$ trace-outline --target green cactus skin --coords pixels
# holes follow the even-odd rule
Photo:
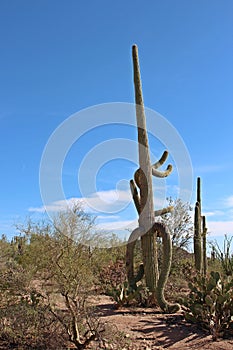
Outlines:
[[[143,233],[143,231],[138,227],[132,232],[129,238],[126,249],[126,262],[127,276],[130,287],[134,290],[138,289],[137,288],[137,282],[138,282],[143,278],[144,272],[144,268],[143,263],[141,266],[140,264],[139,270],[136,276],[135,277],[134,270],[134,251],[136,243],[139,237],[140,238]]]
[[[204,216],[202,216],[202,233],[203,249],[203,273],[205,277],[207,273],[207,259],[206,242],[207,231],[206,222],[206,217]]]
[[[199,176],[197,179],[197,201],[199,204],[201,209],[201,180]]]
[[[128,281],[131,288],[136,290],[137,286],[136,282],[138,282],[143,278],[144,274],[144,267],[142,263],[139,267],[139,270],[136,276],[134,274],[134,251],[137,239],[140,238],[143,233],[143,231],[138,228],[137,228],[130,235],[126,249],[126,262]],[[139,215],[140,213],[140,201],[135,184],[131,187],[134,202]],[[158,216],[166,214],[172,211],[173,211],[173,206],[168,207],[160,210],[156,210],[154,213],[155,216]],[[167,256],[167,253],[165,253],[165,256]],[[134,194],[137,193],[136,195]]]
[[[206,276],[207,270],[207,264],[206,243],[206,234],[207,236],[206,220],[205,216],[202,216],[201,207],[201,180],[199,176],[197,179],[197,201],[195,206],[194,221],[194,248],[195,266],[197,271],[203,275]]]
[[[141,238],[143,260],[146,282],[147,286],[152,293],[154,293],[157,285],[158,271],[157,250],[155,247],[156,242],[151,232],[154,222],[154,215],[153,194],[151,165],[147,133],[146,128],[146,122],[143,98],[141,83],[139,63],[137,46],[133,44],[132,50],[134,73],[135,100],[136,106],[136,115],[138,130],[138,141],[139,163],[140,167],[135,174],[135,181],[139,188],[140,192],[140,204],[139,227],[143,228],[144,232]]]
[[[137,46],[133,44],[132,53],[133,57],[134,79],[137,124],[138,132],[139,169],[134,173],[134,180],[129,181],[132,195],[136,209],[139,215],[139,228],[135,229],[130,236],[127,246],[126,257],[126,264],[129,284],[133,289],[137,288],[137,283],[142,277],[145,272],[146,285],[152,294],[152,299],[156,299],[163,311],[168,312],[176,312],[180,308],[178,304],[170,305],[165,299],[164,294],[164,290],[168,277],[170,271],[172,255],[172,246],[170,236],[163,225],[155,222],[155,216],[164,214],[173,210],[172,206],[154,212],[153,198],[152,175],[161,178],[168,176],[172,172],[172,167],[170,164],[164,172],[157,169],[166,161],[168,154],[166,150],[160,159],[155,164],[151,165],[145,114],[142,91]],[[134,273],[134,252],[136,241],[141,236],[141,242],[143,261],[136,276]],[[163,261],[160,274],[158,269],[157,248],[156,237],[161,235],[163,244]]]
[[[174,313],[179,311],[180,309],[180,305],[178,304],[169,304],[165,299],[164,295],[164,291],[168,278],[171,266],[172,260],[172,244],[171,237],[165,225],[161,223],[155,223],[154,226],[154,230],[157,234],[157,237],[161,237],[162,239],[162,243],[163,253],[161,270],[158,281],[156,291],[156,297],[158,304],[162,310],[168,313]]]
[[[201,220],[200,207],[199,202],[196,202],[195,208],[194,221],[194,250],[195,262],[195,266],[196,270],[200,273],[202,273],[203,265],[203,258],[202,239],[201,224]]]

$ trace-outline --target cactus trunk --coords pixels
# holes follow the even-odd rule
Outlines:
[[[144,233],[142,236],[141,240],[143,256],[143,260],[146,282],[149,289],[152,293],[155,292],[157,283],[158,273],[157,253],[156,244],[156,240],[152,231],[154,220],[152,177],[150,156],[146,126],[146,122],[141,83],[139,63],[137,47],[134,45],[132,49],[134,72],[135,99],[136,107],[136,114],[138,129],[138,141],[139,161],[140,171],[138,174],[140,178],[136,181],[140,184],[140,202],[141,208],[139,216],[139,227],[144,227]]]
[[[147,287],[152,294],[152,300],[156,298],[159,305],[165,312],[175,312],[179,309],[179,305],[172,305],[168,304],[164,297],[164,290],[170,270],[172,253],[171,237],[162,224],[155,223],[155,216],[172,211],[171,207],[154,212],[152,176],[163,177],[168,176],[172,169],[169,165],[165,172],[157,170],[165,161],[168,155],[166,150],[160,160],[153,165],[151,165],[146,123],[145,111],[144,107],[141,83],[137,46],[135,44],[132,49],[134,74],[135,99],[136,107],[136,113],[138,136],[139,168],[134,175],[134,180],[130,180],[130,185],[133,199],[139,216],[139,228],[133,231],[130,237],[127,246],[126,259],[126,263],[129,285],[135,289],[137,288],[137,283],[142,277],[144,272]],[[134,274],[134,254],[135,242],[141,236],[141,243],[143,262],[136,277]],[[163,243],[163,261],[160,274],[159,274],[157,252],[157,244],[156,240],[157,236],[161,236]]]
[[[196,270],[201,273],[202,273],[203,265],[203,256],[202,241],[201,222],[201,211],[200,207],[199,202],[196,202],[195,208],[194,229],[194,248],[195,264]]]
[[[195,263],[195,267],[197,271],[205,276],[207,271],[207,265],[206,244],[206,234],[207,236],[206,220],[205,216],[202,216],[201,207],[201,180],[199,176],[197,179],[197,201],[195,206],[194,221],[194,251]]]
[[[206,222],[206,218],[204,215],[202,218],[203,230],[202,228],[203,234],[203,273],[205,277],[207,273],[207,259],[206,242],[207,231]]]

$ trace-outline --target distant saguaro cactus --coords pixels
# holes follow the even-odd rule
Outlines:
[[[170,270],[172,257],[172,245],[170,235],[165,226],[161,223],[155,222],[155,216],[161,215],[171,211],[172,207],[165,208],[154,212],[152,180],[152,175],[161,178],[168,176],[172,172],[172,167],[170,164],[164,172],[157,169],[166,161],[169,152],[165,151],[159,161],[151,165],[148,139],[146,125],[146,121],[141,82],[137,47],[135,44],[132,48],[134,76],[135,97],[137,126],[138,134],[139,168],[134,175],[134,180],[130,181],[132,195],[136,209],[139,215],[139,227],[134,230],[130,236],[127,246],[126,261],[128,280],[131,287],[136,289],[138,281],[142,278],[145,272],[146,285],[152,294],[153,299],[157,300],[160,307],[166,312],[175,312],[179,310],[179,304],[170,305],[165,299],[164,294],[164,290]],[[138,238],[141,238],[141,242],[143,261],[136,276],[134,273],[134,247]],[[162,237],[163,253],[162,265],[159,273],[158,265],[156,237]]]
[[[197,200],[195,205],[194,222],[194,250],[195,264],[196,270],[200,273],[204,275],[206,275],[207,269],[207,265],[206,244],[206,237],[207,233],[206,220],[205,216],[202,216],[201,205],[201,180],[199,176],[197,179]]]

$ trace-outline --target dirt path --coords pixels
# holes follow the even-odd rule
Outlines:
[[[125,333],[127,338],[131,339],[135,350],[158,350],[162,349],[181,350],[192,350],[196,349],[205,350],[233,350],[233,340],[222,340],[215,342],[213,342],[210,336],[201,331],[194,325],[188,324],[184,319],[182,313],[178,313],[174,315],[167,315],[161,314],[159,310],[147,308],[131,308],[116,309],[112,300],[106,296],[100,296],[96,302],[98,308],[98,312],[102,321],[112,324]]]

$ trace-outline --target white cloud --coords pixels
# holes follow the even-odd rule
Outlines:
[[[72,208],[75,202],[79,202],[82,205],[83,209],[89,212],[97,213],[102,212],[106,214],[113,214],[122,210],[125,209],[132,199],[131,194],[129,190],[125,191],[121,190],[110,190],[108,191],[101,191],[94,193],[88,197],[84,198],[85,197],[79,198],[72,198],[65,200],[56,201],[47,205],[39,207],[30,207],[29,210],[31,212],[37,212],[42,213],[46,211],[49,212],[56,212],[64,210],[68,208]]]
[[[125,207],[128,203],[132,201],[131,193],[128,191],[119,191],[111,190],[109,191],[102,191],[94,193],[90,197],[86,198],[72,198],[65,200],[57,201],[45,206],[30,208],[29,207],[29,211],[33,212],[44,213],[45,211],[52,212],[57,212],[65,210],[72,207],[77,202],[81,204],[83,209],[89,212],[96,214],[98,222],[96,226],[101,230],[112,232],[119,234],[126,233],[126,231],[130,231],[128,233],[138,226],[138,219],[126,220],[120,220],[121,216],[119,215],[111,215],[111,211],[121,207]],[[98,215],[102,210],[104,215]]]
[[[120,231],[127,230],[131,230],[135,229],[138,225],[138,221],[136,220],[127,220],[123,221],[117,221],[100,223],[96,226],[98,226],[98,228],[109,231],[116,230],[122,230]]]
[[[218,216],[222,215],[221,216],[225,214],[225,212],[220,210],[215,210],[213,211],[204,212],[201,214],[207,217]]]
[[[233,233],[233,221],[208,221],[207,224],[209,235],[210,237],[217,236],[224,236],[225,234],[232,235]]]
[[[101,220],[106,220],[113,219],[117,220],[121,217],[120,216],[116,215],[106,215],[108,216],[104,215],[98,215],[98,219]]]
[[[64,210],[73,206],[75,202],[80,202],[84,210],[91,212],[95,214],[101,213],[109,215],[113,215],[119,212],[124,210],[129,204],[133,202],[132,197],[130,190],[117,190],[113,190],[101,191],[94,193],[87,197],[79,197],[56,201],[47,205],[39,207],[30,207],[28,210],[32,212],[44,213],[45,211],[50,212],[56,212]],[[155,209],[160,209],[163,207],[167,206],[166,194],[161,191],[160,187],[155,189],[154,201]],[[164,190],[163,186],[162,190]]]
[[[101,191],[97,192],[90,197],[91,198],[99,198],[104,201],[108,203],[113,203],[117,201],[125,202],[129,202],[127,201],[131,200],[131,195],[129,190],[126,191],[122,190],[111,190],[107,191]],[[88,197],[87,199],[89,199]]]
[[[43,213],[46,211],[51,212],[56,212],[60,211],[67,210],[67,208],[71,208],[75,202],[79,201],[81,202],[79,198],[69,198],[71,199],[57,201],[45,206],[37,207],[31,207],[28,209],[30,212],[34,212]]]

